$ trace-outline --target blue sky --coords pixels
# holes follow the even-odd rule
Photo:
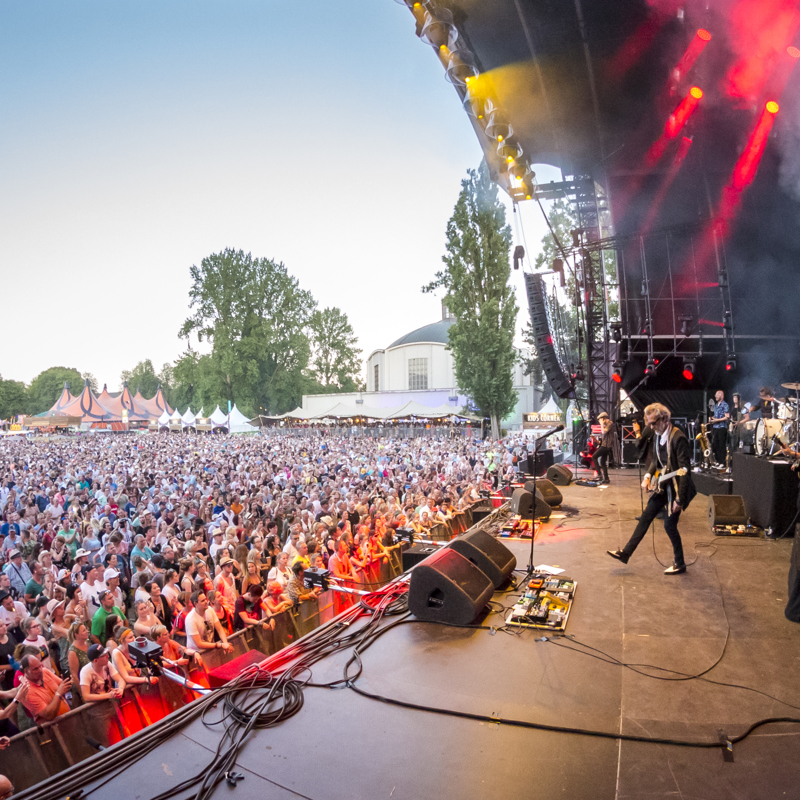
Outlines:
[[[477,166],[482,153],[469,122],[433,51],[416,39],[412,14],[392,0],[353,0],[345,5],[317,0],[186,2],[127,0],[10,2],[0,1],[0,255],[5,287],[3,309],[7,344],[0,359],[2,377],[28,381],[49,365],[75,366],[115,389],[121,371],[148,357],[158,366],[174,359],[186,348],[177,331],[188,312],[189,267],[228,246],[283,261],[321,306],[337,305],[350,317],[365,355],[439,316],[439,300],[419,291],[441,265],[445,229],[467,168]],[[539,209],[528,204],[522,211],[528,244],[534,246],[544,233]]]

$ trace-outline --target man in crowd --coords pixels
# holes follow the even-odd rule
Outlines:
[[[100,607],[93,616],[91,620],[91,634],[94,641],[99,644],[105,644],[107,628],[106,623],[109,616],[114,616],[119,619],[119,623],[128,626],[128,621],[122,608],[116,605],[115,597],[112,591],[107,588],[99,592],[98,597],[100,603]]]
[[[204,591],[195,591],[191,597],[193,607],[192,611],[187,615],[185,623],[187,639],[187,645],[201,654],[206,651],[216,649],[222,649],[228,653],[233,652],[233,646],[228,642],[226,633],[222,626],[216,613],[209,606],[208,599]],[[219,641],[214,641],[215,632]]]
[[[10,580],[12,592],[16,598],[23,598],[25,593],[25,587],[32,576],[31,570],[23,560],[21,551],[15,548],[9,552],[9,560],[4,569]]]
[[[52,720],[68,712],[69,708],[64,698],[71,688],[71,678],[60,679],[50,670],[46,668],[38,657],[31,655],[25,655],[20,663],[24,677],[20,685],[27,686],[27,694],[22,702],[26,710],[37,725]]]

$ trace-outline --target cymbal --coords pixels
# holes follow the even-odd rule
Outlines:
[[[800,391],[800,382],[789,382],[781,384],[782,387],[793,391]]]

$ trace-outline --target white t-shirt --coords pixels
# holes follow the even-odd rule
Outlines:
[[[91,694],[103,694],[112,691],[115,687],[115,681],[120,681],[120,676],[115,666],[110,661],[100,673],[96,672],[93,667],[93,662],[88,663],[80,670],[79,677],[81,688],[86,687]]]
[[[84,580],[80,585],[80,589],[81,595],[87,605],[87,609],[90,617],[94,615],[101,605],[98,596],[100,592],[107,589],[104,582],[96,580],[92,587]]]
[[[203,618],[194,607],[191,612],[186,616],[185,625],[187,637],[187,645],[191,647],[194,643],[194,637],[209,643],[213,642],[214,634],[216,628],[217,616],[213,609],[208,607]]]
[[[280,571],[277,567],[273,567],[268,574],[268,581],[278,581],[282,587],[286,586],[289,580],[293,577],[293,573],[291,569],[287,567],[285,571]]]
[[[0,603],[0,619],[5,623],[8,628],[12,628],[19,624],[16,620],[18,615],[20,622],[29,616],[28,612],[24,604],[19,601],[13,601],[13,610],[9,611]]]

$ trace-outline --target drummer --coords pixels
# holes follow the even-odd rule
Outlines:
[[[778,404],[775,400],[772,388],[764,386],[759,390],[759,398],[742,417],[743,422],[749,421],[750,415],[757,411],[761,411],[761,419],[773,419],[777,417]]]

